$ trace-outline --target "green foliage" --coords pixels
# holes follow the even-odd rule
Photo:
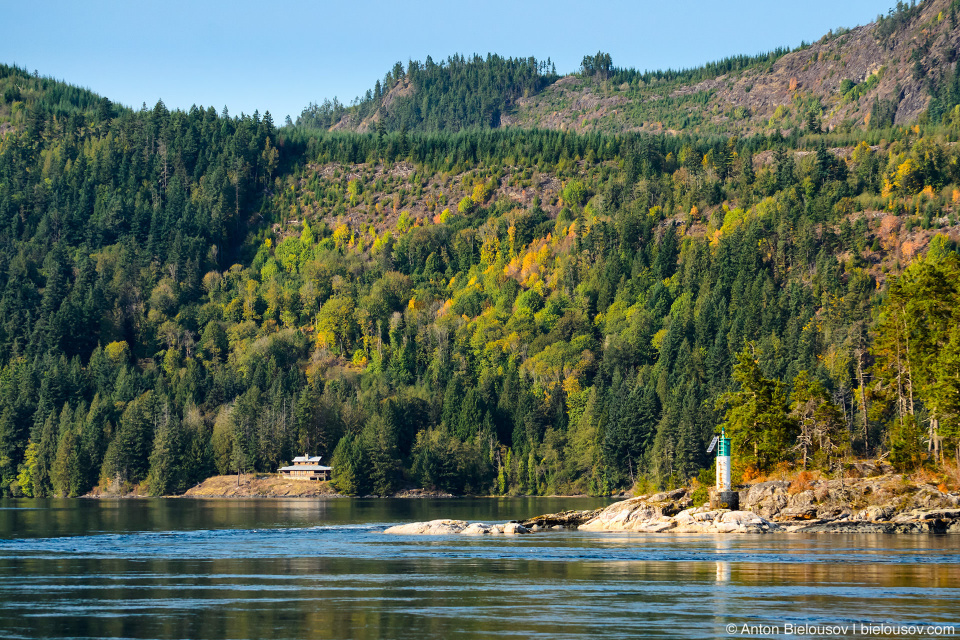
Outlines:
[[[851,448],[869,453],[914,441],[898,431],[909,417],[942,464],[960,447],[956,385],[960,348],[955,245],[943,236],[913,265],[874,220],[875,209],[900,209],[932,229],[954,213],[952,185],[960,183],[960,153],[941,132],[887,130],[884,146],[872,131],[850,140],[851,154],[834,154],[826,141],[780,136],[734,139],[693,136],[604,135],[509,128],[437,133],[479,122],[475,104],[457,125],[447,104],[363,135],[274,128],[268,114],[234,117],[207,109],[169,112],[162,103],[136,112],[113,107],[54,82],[23,80],[24,115],[0,141],[0,457],[0,491],[36,496],[85,494],[98,484],[176,494],[213,473],[270,472],[297,454],[330,458],[338,491],[355,495],[386,494],[416,485],[458,493],[538,494],[573,492],[601,495],[628,488],[678,485],[710,463],[704,447],[721,422],[735,438],[735,455],[763,469],[793,457],[823,466]],[[494,68],[485,62],[392,72],[386,92],[411,81],[439,91],[445,80]],[[523,62],[516,75],[537,84],[547,72]],[[77,98],[54,107],[55,94]],[[772,165],[752,161],[766,151]]]
[[[909,472],[917,470],[922,462],[921,434],[913,415],[907,415],[890,430],[890,453],[889,460],[896,470],[903,472]]]
[[[955,252],[945,253],[942,241],[933,245],[927,257],[913,263],[891,284],[878,318],[873,349],[876,359],[874,374],[877,380],[877,400],[892,408],[891,457],[895,452],[904,466],[917,466],[919,453],[913,442],[921,420],[928,424],[926,438],[934,458],[941,462],[945,451],[960,452],[960,385],[958,381],[960,332],[960,260]]]
[[[491,466],[479,440],[471,439],[464,441],[441,429],[419,431],[413,449],[412,471],[420,486],[459,494],[470,493],[477,494],[488,493],[491,475]],[[505,468],[501,467],[500,475],[504,478],[498,483],[499,493],[506,493],[507,485]]]
[[[692,505],[695,507],[699,507],[703,506],[709,502],[709,492],[707,486],[701,485],[695,489],[691,495]]]
[[[368,90],[363,98],[354,106],[346,108],[335,98],[320,105],[311,103],[297,119],[297,126],[327,129],[345,117],[359,121],[375,115],[381,131],[421,130],[426,131],[457,131],[473,127],[494,128],[500,126],[501,116],[515,99],[539,92],[558,78],[550,60],[538,61],[534,58],[508,58],[488,53],[486,58],[476,55],[469,57],[455,55],[437,64],[428,56],[425,62],[410,61],[406,69],[398,62],[385,77],[382,84],[378,81],[374,90]],[[384,100],[389,93],[392,100]]]
[[[739,391],[725,393],[717,400],[717,411],[724,411],[724,419],[720,426],[730,436],[734,455],[745,464],[756,466],[759,471],[769,470],[775,464],[789,457],[789,449],[796,437],[798,429],[796,423],[788,414],[785,385],[780,381],[763,377],[755,351],[755,345],[749,345],[737,354],[737,363],[733,369],[733,378],[740,386]]]
[[[587,194],[586,190],[582,182],[578,180],[570,180],[564,187],[562,192],[564,203],[576,207],[582,206],[586,200]]]
[[[609,53],[599,52],[592,56],[588,55],[584,57],[581,66],[581,73],[586,76],[593,75],[598,75],[605,79],[609,76],[613,68],[612,62],[612,58]]]
[[[849,79],[842,80],[839,89],[841,95],[845,100],[856,101],[876,87],[883,76],[883,68],[868,76],[863,82],[857,83]]]
[[[842,410],[833,403],[825,387],[819,380],[811,379],[808,372],[804,370],[798,373],[792,384],[793,390],[791,398],[791,415],[797,422],[799,429],[796,448],[801,453],[803,468],[807,467],[808,459],[812,458],[822,467],[829,470],[831,458],[841,455],[847,450],[848,436]]]
[[[117,432],[106,451],[101,476],[108,484],[113,478],[122,483],[127,482],[136,484],[146,479],[149,468],[149,457],[153,440],[155,424],[158,410],[156,396],[153,391],[147,391],[133,400],[122,414]]]
[[[880,14],[877,18],[877,22],[876,37],[880,42],[885,44],[892,35],[919,15],[922,7],[915,2],[908,3],[901,0],[898,0],[896,6],[891,8],[887,15]]]

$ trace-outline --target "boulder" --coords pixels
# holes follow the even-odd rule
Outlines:
[[[813,490],[805,490],[788,498],[788,506],[791,508],[803,508],[813,506],[815,506],[817,502],[816,496]]]
[[[688,511],[693,520],[699,523],[709,523],[714,521],[721,512],[710,510],[705,507],[701,507],[701,508]]]
[[[720,523],[734,523],[738,525],[758,521],[762,519],[754,513],[749,511],[729,511],[718,515],[718,519]]]
[[[891,514],[895,512],[895,508],[891,506],[870,506],[860,511],[854,516],[853,520],[875,522],[888,520]]]
[[[881,475],[881,471],[879,466],[871,462],[857,462],[852,465],[852,471],[859,477],[863,478],[874,477]]]
[[[719,515],[714,522],[714,528],[719,532],[730,532],[735,531],[743,533],[764,533],[770,531],[779,531],[783,529],[777,524],[768,520],[757,514],[749,511],[731,511]],[[731,524],[736,528],[730,529]]]
[[[398,535],[445,535],[458,534],[464,531],[468,526],[468,522],[457,520],[452,520],[440,519],[427,522],[420,522],[394,526],[387,529],[383,533]]]
[[[680,533],[758,533],[783,530],[780,526],[753,512],[745,511],[711,510],[705,507],[684,509],[672,516],[656,506],[645,502],[650,498],[637,498],[610,506],[595,518],[581,526],[581,530],[594,531],[631,531],[645,533],[658,533],[669,531]]]
[[[672,519],[668,519],[666,520],[658,521],[641,524],[635,527],[634,531],[648,533],[658,533],[670,530],[677,527],[677,523]]]
[[[739,531],[740,527],[737,523],[727,522],[716,522],[713,527],[713,531],[717,533],[731,533]]]
[[[960,509],[934,509],[922,514],[921,519],[927,520],[930,519],[956,519],[960,518]]]
[[[913,497],[913,501],[916,506],[922,508],[954,507],[958,506],[957,498],[951,494],[942,492],[932,485],[921,485]]]
[[[504,524],[489,525],[477,522],[473,523],[457,520],[432,520],[434,521],[412,523],[394,526],[387,529],[383,533],[397,535],[498,535],[503,534],[514,535],[532,533],[530,529],[519,523],[511,522]]]
[[[560,527],[576,527],[598,515],[604,509],[574,511],[576,510],[571,510],[550,514],[541,515],[536,517],[521,521],[521,524],[532,529],[535,525],[543,528],[559,526]]]
[[[672,490],[655,494],[645,497],[646,501],[653,503],[661,503],[681,500],[685,497],[687,490],[683,488],[680,489]]]
[[[705,507],[693,509],[687,509],[674,517],[674,521],[677,523],[676,532],[681,533],[707,533],[716,532],[713,528],[714,520],[724,511],[715,511]]]
[[[779,513],[779,518],[786,520],[811,520],[817,517],[818,513],[817,507],[814,505],[790,507],[783,510]]]
[[[777,495],[782,495],[786,493],[790,483],[786,481],[767,481],[752,485],[747,492],[744,500],[745,504],[759,504],[765,499]]]
[[[461,531],[461,535],[487,535],[491,534],[491,527],[482,523],[471,523],[466,528]]]
[[[776,517],[782,510],[788,506],[788,495],[789,481],[768,481],[751,485],[740,505],[744,508],[752,510],[767,518]]]
[[[603,510],[593,518],[580,525],[579,529],[590,531],[617,530],[632,530],[637,526],[653,520],[663,514],[662,510],[648,503],[641,497],[627,500],[610,506]]]
[[[519,523],[514,522],[510,522],[503,525],[503,533],[508,535],[512,535],[523,534],[531,533],[530,529]]]

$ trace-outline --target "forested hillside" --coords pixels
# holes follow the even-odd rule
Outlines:
[[[734,56],[691,69],[639,70],[602,52],[585,56],[579,70],[558,78],[552,64],[528,60],[453,57],[444,63],[410,61],[405,69],[399,62],[366,95],[347,107],[335,100],[307,107],[297,122],[301,125],[325,129],[361,131],[416,129],[453,132],[474,126],[560,129],[584,133],[662,132],[734,136],[822,130],[847,133],[864,128],[880,129],[927,119],[938,123],[946,115],[944,94],[957,93],[956,58],[960,47],[959,0],[900,1],[888,13],[863,26],[833,30],[815,42],[756,54]]]
[[[368,133],[325,132],[309,126],[275,128],[269,113],[234,116],[211,109],[121,108],[89,92],[0,65],[0,486],[6,494],[38,496],[139,489],[155,494],[179,493],[212,474],[272,470],[304,451],[333,461],[336,487],[343,493],[383,495],[410,486],[479,493],[606,493],[638,486],[683,484],[711,462],[705,446],[721,424],[734,438],[739,478],[790,465],[827,468],[852,455],[884,455],[902,470],[926,465],[941,476],[955,467],[960,445],[960,269],[957,252],[960,193],[958,93],[942,92],[941,116],[902,126],[739,137],[593,133],[472,127],[452,134],[430,100],[415,119]],[[483,124],[495,111],[472,104],[460,123]],[[528,69],[531,83],[553,77],[535,61]],[[607,62],[601,53],[591,64],[603,74]]]
[[[502,116],[519,98],[537,93],[557,79],[555,67],[549,59],[545,62],[533,58],[517,59],[488,54],[486,58],[453,56],[437,64],[428,56],[425,63],[410,61],[406,68],[399,62],[386,74],[382,83],[377,79],[375,86],[348,108],[335,99],[308,105],[295,122],[299,126],[324,129],[348,129],[362,132],[411,130],[430,131],[457,131],[474,127],[495,128],[500,126]]]

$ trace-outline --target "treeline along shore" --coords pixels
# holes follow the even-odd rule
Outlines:
[[[687,484],[713,463],[706,446],[721,427],[733,441],[735,485],[801,470],[831,474],[853,457],[883,462],[954,492],[960,483],[960,78],[954,61],[927,64],[959,36],[954,3],[934,0],[898,9],[866,33],[880,43],[918,42],[916,72],[927,78],[905,113],[882,91],[889,79],[855,79],[821,95],[784,77],[783,99],[794,115],[739,134],[690,126],[671,134],[509,127],[491,111],[456,117],[457,108],[503,109],[556,83],[551,66],[489,57],[395,68],[361,109],[370,121],[395,91],[425,97],[474,88],[480,98],[504,85],[503,101],[438,102],[418,121],[414,100],[364,133],[325,129],[318,118],[277,126],[269,113],[238,114],[201,107],[170,111],[162,101],[136,109],[23,69],[0,64],[0,492],[8,496],[79,496],[92,492],[179,495],[214,475],[272,473],[299,455],[321,456],[333,469],[333,487],[343,495],[388,495],[413,488],[462,495],[650,494]],[[592,82],[664,83],[675,75],[628,75],[599,53],[576,76]],[[769,73],[779,54],[707,67],[683,79]],[[858,119],[825,127],[824,115],[860,99]]]

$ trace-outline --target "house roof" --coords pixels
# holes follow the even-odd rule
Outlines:
[[[321,460],[321,456],[312,456],[314,457],[303,455],[305,456],[298,456],[293,459],[293,461],[296,465],[297,463],[301,464],[305,463],[312,464],[317,464]]]
[[[324,466],[316,464],[299,464],[282,467],[278,471],[295,471],[293,470],[302,471],[331,471],[333,467]]]

